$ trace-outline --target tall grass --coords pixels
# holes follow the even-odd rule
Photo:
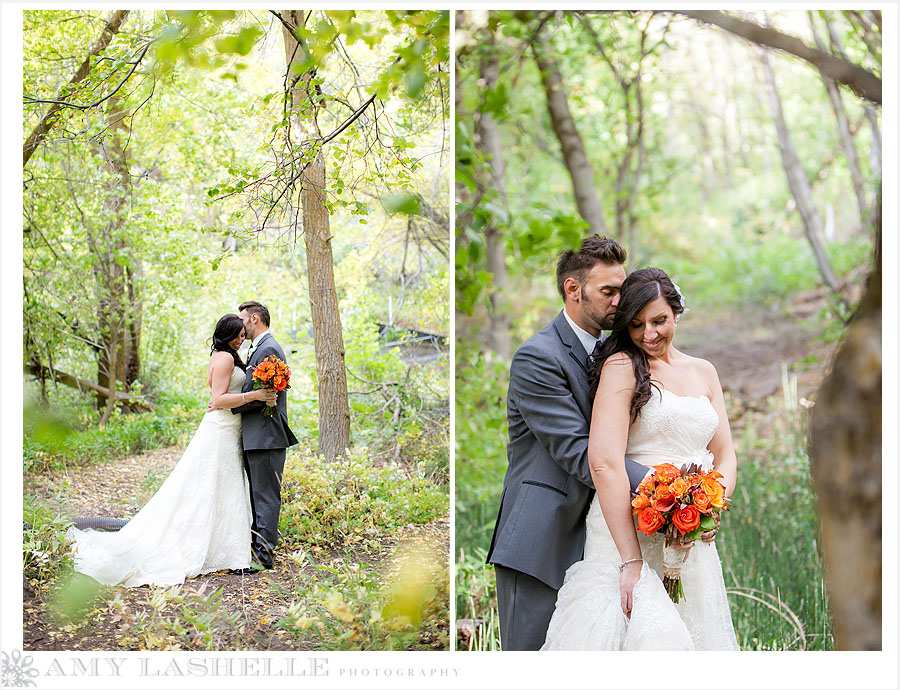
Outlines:
[[[791,649],[833,650],[832,628],[824,580],[824,565],[818,547],[818,523],[805,440],[805,409],[776,400],[770,413],[749,415],[736,436],[739,465],[738,484],[731,509],[723,520],[717,543],[723,565],[735,629],[742,649],[786,650]]]

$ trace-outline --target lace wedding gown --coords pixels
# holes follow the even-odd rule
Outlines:
[[[662,585],[662,554],[664,539],[662,535],[637,533],[644,561],[639,579],[633,591],[633,607],[630,620],[621,611],[618,566],[621,560],[595,495],[588,512],[584,560],[575,563],[567,570],[542,650],[738,650],[727,599],[720,560],[714,543],[695,542],[682,569],[683,599],[674,605]],[[679,396],[668,391],[652,389],[652,395],[629,430],[627,456],[647,466],[670,462],[679,467],[693,462],[712,470],[713,457],[706,448],[718,426],[717,414],[708,398]]]
[[[248,483],[243,466],[241,439],[241,417],[227,408],[206,412],[183,455],[157,492],[139,512],[118,532],[99,532],[70,528],[76,571],[90,576],[102,584],[135,587],[145,584],[166,585],[180,584],[187,578],[222,569],[249,567],[251,562],[251,513]],[[232,373],[227,393],[240,392],[245,380],[245,373],[236,367]]]

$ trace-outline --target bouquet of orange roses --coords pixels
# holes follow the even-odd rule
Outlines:
[[[270,388],[280,392],[290,388],[289,384],[291,373],[285,362],[274,355],[269,355],[253,369],[253,385],[254,389]],[[275,411],[276,402],[269,402],[263,410],[265,415],[272,416]]]
[[[725,496],[725,488],[719,480],[724,476],[715,470],[705,470],[696,464],[685,465],[680,469],[669,462],[654,466],[655,471],[641,482],[632,501],[633,513],[638,516],[638,529],[648,535],[659,532],[665,535],[665,544],[663,556],[663,583],[672,601],[676,604],[684,596],[680,578],[684,552],[671,546],[677,541],[683,542],[698,539],[703,532],[714,528],[716,524],[715,514],[728,509],[729,500]]]

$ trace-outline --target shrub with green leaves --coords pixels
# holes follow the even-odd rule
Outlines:
[[[391,463],[378,467],[373,466],[365,448],[354,448],[349,451],[345,459],[328,464],[312,454],[300,452],[289,457],[283,479],[280,527],[284,548],[317,545],[329,547],[335,544],[350,545],[358,544],[364,548],[378,548],[378,539],[407,524],[424,524],[447,514],[449,510],[449,498],[445,489],[436,485],[420,471]]]
[[[165,392],[152,412],[125,413],[117,409],[103,429],[95,426],[96,417],[85,405],[69,404],[54,408],[52,413],[33,405],[26,405],[24,423],[23,464],[25,474],[78,462],[105,461],[143,450],[178,444],[195,430],[205,411],[206,397],[187,392]]]
[[[27,580],[42,583],[54,578],[71,563],[68,545],[65,535],[72,522],[61,516],[52,508],[36,497],[25,495],[23,507],[23,575]]]

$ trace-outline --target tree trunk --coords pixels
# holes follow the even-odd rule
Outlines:
[[[68,83],[70,85],[78,83],[87,77],[90,72],[90,61],[107,47],[114,36],[119,30],[130,10],[117,10],[111,15],[100,36],[92,47],[88,56],[83,62]],[[58,103],[53,103],[31,133],[23,146],[23,167],[27,164],[30,158],[49,132],[56,114],[63,106]]]
[[[115,391],[116,381],[127,382],[126,365],[128,358],[128,345],[126,338],[131,318],[140,307],[128,301],[134,291],[128,289],[122,255],[129,251],[124,236],[125,214],[131,187],[131,178],[123,140],[129,132],[119,98],[114,96],[109,102],[107,117],[109,131],[100,151],[105,158],[107,166],[114,174],[105,184],[105,220],[98,235],[90,241],[95,255],[94,272],[98,297],[98,319],[101,347],[98,351],[98,385]],[[114,397],[104,401],[98,397],[97,403],[98,409],[107,408],[103,417],[107,420],[115,401]],[[141,259],[134,257],[134,264],[139,265]]]
[[[325,203],[325,161],[320,149],[300,174],[304,234],[307,258],[310,303],[315,346],[318,390],[319,451],[328,463],[343,455],[350,444],[350,417],[341,322],[334,279],[329,213]],[[297,76],[290,96],[298,131],[309,134],[314,132],[316,111],[322,105],[308,88],[315,71],[311,70]],[[292,66],[309,60],[311,56],[293,32],[283,27],[289,85],[294,73]],[[283,10],[281,16],[292,28],[298,28],[304,24],[303,10]]]
[[[117,372],[120,366],[119,351],[119,337],[120,333],[119,324],[113,319],[111,322],[111,328],[109,334],[109,341],[112,345],[108,352],[108,363],[110,372]],[[112,376],[109,382],[109,394],[106,399],[106,404],[98,426],[103,429],[108,422],[115,406],[117,397],[116,392],[116,377]]]
[[[835,647],[840,650],[882,650],[882,522],[882,380],[881,218],[879,199],[875,210],[876,238],[875,267],[867,281],[865,292],[849,326],[843,342],[832,363],[830,372],[820,387],[810,423],[810,446],[811,472],[817,498],[828,593],[834,618]]]
[[[488,348],[507,361],[511,354],[508,313],[504,298],[508,285],[504,233],[492,222],[485,230],[486,239],[487,269],[492,275],[492,283],[489,289],[490,317],[488,329]],[[478,131],[480,147],[488,160],[490,172],[487,188],[494,190],[501,204],[506,205],[505,182],[505,165],[500,140],[499,128],[491,112],[482,111],[478,119]],[[486,42],[491,49],[480,63],[480,70],[485,90],[492,90],[496,88],[499,76],[499,59],[494,49],[494,33],[489,33]]]
[[[546,29],[542,27],[531,44],[532,50],[539,69],[545,92],[553,129],[560,143],[566,166],[572,180],[576,204],[580,214],[590,226],[587,234],[607,234],[606,226],[596,190],[593,169],[587,158],[581,136],[578,132],[569,109],[558,65],[551,55]]]
[[[125,277],[127,288],[129,311],[124,336],[125,350],[124,373],[124,382],[126,390],[130,391],[133,384],[141,377],[141,366],[140,347],[142,331],[142,307],[143,275],[142,262],[136,258],[134,267],[125,270]]]
[[[861,226],[866,216],[867,208],[864,184],[848,120],[837,84],[832,79],[822,76],[836,119],[840,143],[846,157],[856,200],[858,212],[857,225]],[[825,52],[826,48],[815,27],[812,10],[810,12],[810,24],[815,43],[820,50]]]
[[[771,58],[766,49],[760,48],[760,59],[765,77],[772,115],[775,122],[783,166],[788,180],[789,187],[801,216],[806,236],[812,248],[820,274],[835,298],[846,306],[846,302],[840,292],[837,280],[821,239],[823,231],[822,220],[813,203],[810,184],[795,151],[784,116],[771,62]]]

